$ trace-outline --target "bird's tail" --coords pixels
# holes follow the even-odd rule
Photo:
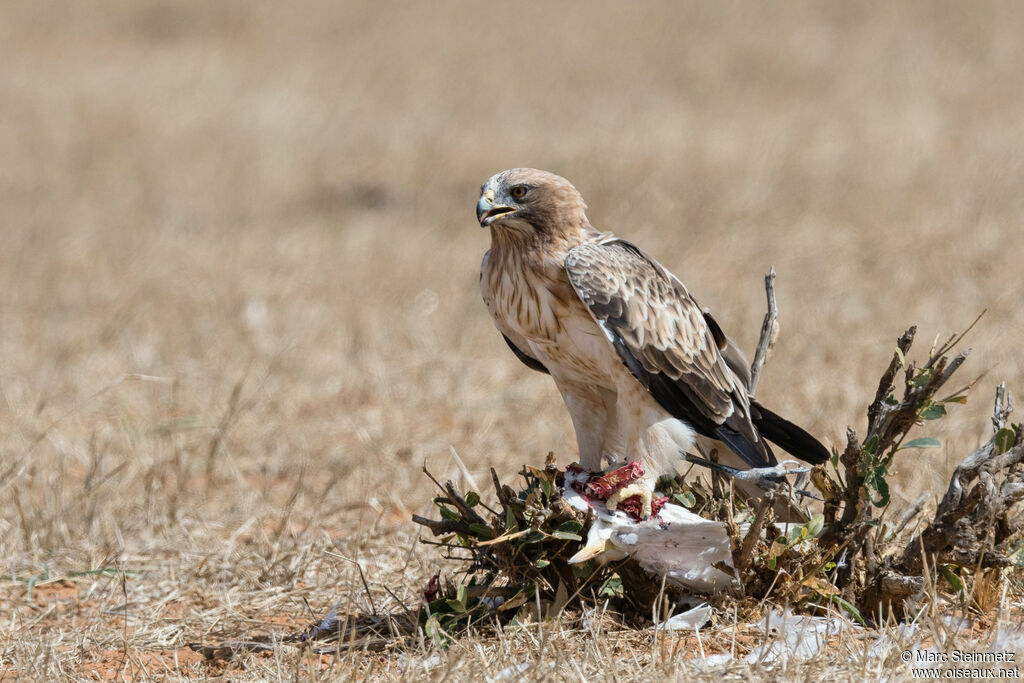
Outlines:
[[[765,408],[756,402],[751,402],[751,419],[761,436],[774,443],[790,454],[800,459],[813,464],[820,464],[829,460],[830,454],[827,448],[807,432],[798,426]]]

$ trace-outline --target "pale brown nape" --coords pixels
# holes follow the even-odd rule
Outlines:
[[[587,206],[578,190],[565,178],[546,171],[530,168],[509,169],[497,175],[497,179],[501,190],[507,191],[512,187],[518,185],[527,185],[530,189],[525,201],[525,206],[518,212],[523,220],[527,220],[538,231],[550,237],[565,236],[581,231],[589,231],[590,224],[586,214]]]

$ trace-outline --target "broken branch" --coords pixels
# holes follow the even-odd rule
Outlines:
[[[751,377],[748,393],[752,398],[756,393],[757,388],[768,354],[774,346],[778,333],[778,313],[774,288],[776,275],[773,265],[765,278],[765,286],[768,310],[765,316],[750,373]]]

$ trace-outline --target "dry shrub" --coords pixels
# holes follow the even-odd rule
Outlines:
[[[964,403],[971,385],[939,394],[968,357],[969,349],[952,355],[966,332],[931,350],[922,364],[907,359],[917,330],[911,327],[900,339],[868,409],[868,431],[862,440],[850,427],[845,451],[835,452],[829,464],[815,466],[810,479],[821,495],[820,512],[803,514],[804,524],[786,524],[775,519],[775,498],[786,493],[773,488],[762,499],[745,500],[720,487],[681,477],[658,484],[677,502],[709,518],[725,522],[732,542],[738,600],[750,609],[766,601],[818,615],[838,607],[862,625],[915,617],[935,600],[926,588],[946,582],[964,612],[987,613],[999,602],[1005,582],[1021,567],[1024,487],[1024,429],[1007,423],[1011,401],[1002,384],[997,392],[992,438],[956,468],[947,493],[928,522],[911,524],[923,511],[921,501],[895,520],[888,474],[894,462],[940,443],[932,437],[907,438],[915,427],[944,418],[949,406]],[[459,627],[494,619],[506,623],[527,611],[541,617],[572,607],[583,612],[607,600],[626,623],[641,623],[674,606],[686,594],[681,589],[644,571],[632,558],[605,564],[596,559],[577,566],[567,561],[580,550],[593,517],[572,509],[560,494],[563,477],[550,454],[544,469],[525,467],[521,473],[525,484],[515,491],[491,471],[497,505],[490,508],[474,490],[463,495],[449,480],[434,499],[442,519],[413,518],[442,540],[425,542],[444,549],[446,558],[460,560],[459,580],[449,580],[444,590],[429,593],[420,616],[427,633],[440,643]],[[771,324],[766,320],[764,340],[771,340]]]

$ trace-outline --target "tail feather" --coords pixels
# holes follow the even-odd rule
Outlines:
[[[761,448],[739,432],[727,425],[722,425],[715,429],[715,437],[725,443],[735,453],[746,462],[748,466],[755,468],[776,466],[777,461],[768,444],[761,440],[759,444]]]
[[[830,456],[828,449],[806,431],[755,402],[751,403],[751,418],[760,435],[774,443],[793,456],[812,464],[820,464],[829,460]]]

